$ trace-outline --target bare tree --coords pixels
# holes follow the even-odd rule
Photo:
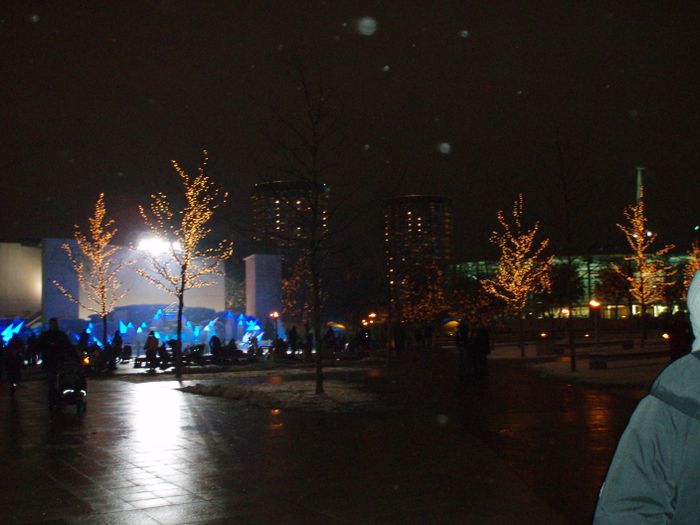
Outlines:
[[[308,303],[310,311],[310,321],[316,345],[316,394],[323,394],[323,367],[324,345],[322,334],[322,309],[327,284],[340,250],[336,242],[339,232],[346,229],[350,221],[340,213],[337,205],[329,206],[332,176],[340,170],[339,162],[346,136],[341,107],[335,95],[325,84],[321,75],[312,80],[298,58],[293,58],[290,67],[300,100],[297,111],[284,111],[279,108],[272,108],[272,125],[265,131],[272,150],[266,163],[267,172],[292,184],[297,192],[280,191],[275,197],[276,204],[283,207],[295,217],[294,224],[272,228],[267,234],[282,247],[286,265],[290,270],[286,277],[293,278],[294,258],[303,259],[303,272],[295,277],[308,279],[306,283],[298,283],[297,289],[308,288]]]
[[[570,368],[573,373],[577,368],[577,360],[573,320],[574,304],[581,295],[576,279],[577,270],[574,261],[575,244],[581,235],[582,230],[577,220],[584,216],[583,211],[590,196],[582,191],[580,163],[575,163],[571,159],[570,149],[563,138],[556,118],[552,115],[552,123],[556,161],[556,167],[554,171],[554,178],[555,184],[548,189],[553,193],[552,202],[557,219],[554,223],[560,231],[565,269],[560,270],[569,277],[562,281],[563,287],[557,287],[558,302],[569,312],[566,318],[566,328],[570,353]]]

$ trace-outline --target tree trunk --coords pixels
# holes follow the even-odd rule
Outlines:
[[[567,255],[567,266],[566,285],[565,290],[567,302],[566,306],[568,311],[566,326],[569,341],[570,353],[570,368],[571,372],[576,372],[577,368],[575,341],[575,337],[573,327],[573,313],[572,282],[574,269],[571,255]]]
[[[177,335],[176,348],[173,349],[175,365],[175,374],[178,379],[182,377],[182,318],[184,306],[184,284],[178,294],[178,304],[177,327]]]
[[[572,311],[569,305],[569,313],[567,319],[567,329],[569,337],[570,355],[570,372],[577,372],[577,360],[575,340],[573,328]]]
[[[102,317],[103,331],[102,329],[103,335],[103,350],[106,350],[107,346],[107,315],[104,311]]]
[[[323,376],[323,359],[324,345],[323,336],[321,332],[320,291],[320,281],[315,261],[312,271],[312,307],[313,327],[316,350],[316,380],[315,391],[316,395],[324,393]]]
[[[640,276],[639,297],[640,295],[641,335],[640,345],[643,350],[645,346],[646,334],[646,320],[645,316],[647,299],[646,298],[646,285],[644,273],[644,260],[638,262],[638,267]]]
[[[642,300],[640,304],[641,314],[641,339],[640,344],[642,349],[644,350],[647,336],[646,309],[646,302]]]
[[[393,324],[393,307],[390,297],[389,312],[387,325],[386,340],[386,365],[388,366],[391,361],[391,356],[392,348],[395,348],[395,330]]]
[[[521,353],[521,358],[525,358],[525,348],[524,325],[524,321],[522,311],[518,313],[519,335],[519,345]]]

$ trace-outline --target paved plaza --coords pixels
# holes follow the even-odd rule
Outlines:
[[[10,400],[5,383],[0,383],[0,491],[0,523],[88,524],[285,523],[409,523],[540,524],[590,523],[596,493],[616,441],[635,403],[634,397],[567,382],[540,379],[512,362],[493,363],[488,381],[466,386],[457,381],[452,359],[436,359],[353,376],[387,402],[378,408],[339,412],[258,408],[227,399],[187,394],[175,389],[189,382],[163,381],[132,382],[127,375],[91,381],[87,414],[77,417],[72,406],[51,419],[46,409],[44,382],[31,381],[22,385],[15,400]]]

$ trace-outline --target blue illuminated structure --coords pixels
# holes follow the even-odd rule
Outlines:
[[[19,334],[25,322],[26,321],[21,320],[10,323],[0,334],[6,345],[10,341],[13,336]]]
[[[259,342],[262,335],[261,323],[256,318],[240,313],[228,311],[216,312],[210,309],[200,308],[185,309],[182,327],[182,341],[185,348],[192,345],[204,345],[208,349],[208,342],[214,334],[224,343],[234,339],[240,347],[245,349],[251,337],[256,336]],[[131,345],[134,355],[142,355],[145,342],[149,333],[153,331],[163,344],[177,337],[177,320],[171,309],[166,305],[136,305],[116,309],[108,318],[108,345],[115,331],[120,334],[124,345]],[[98,338],[101,334],[101,319],[93,315],[89,321],[78,319],[61,319],[61,327],[69,336],[72,342],[77,343],[83,330],[88,336],[88,345],[95,344],[101,348],[105,348],[105,342]],[[29,331],[24,320],[16,320],[8,324],[4,323],[0,324],[0,335],[6,343],[15,334],[19,334],[24,340]]]
[[[260,340],[262,333],[262,326],[258,319],[244,314],[229,311],[217,312],[211,310],[194,308],[185,310],[182,321],[182,340],[184,348],[190,345],[207,345],[212,336],[217,335],[224,343],[234,338],[244,349],[253,335]],[[124,344],[130,345],[137,354],[141,353],[147,337],[151,331],[163,343],[177,339],[177,322],[176,309],[165,305],[138,305],[138,307],[126,307],[110,315],[110,325],[119,331]],[[96,336],[90,323],[86,327]]]

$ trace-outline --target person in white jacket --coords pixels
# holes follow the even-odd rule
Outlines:
[[[642,399],[633,414],[619,442],[600,493],[594,517],[594,525],[700,525],[700,272],[696,272],[689,288],[687,303],[692,327],[695,338],[689,354],[673,362],[655,380],[648,395]]]

